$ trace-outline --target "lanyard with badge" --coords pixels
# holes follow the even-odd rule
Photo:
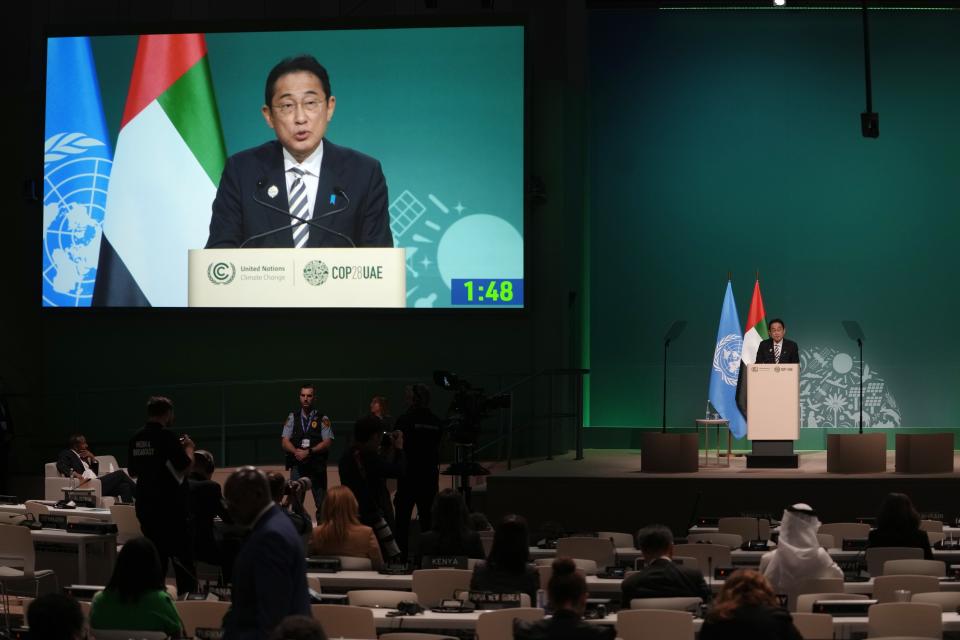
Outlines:
[[[316,410],[313,410],[306,418],[306,424],[304,421],[304,415],[302,411],[300,412],[301,428],[305,436],[301,439],[300,448],[303,449],[310,449],[311,447],[310,438],[305,435],[308,433],[308,428],[316,428]]]

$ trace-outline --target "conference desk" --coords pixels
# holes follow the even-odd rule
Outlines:
[[[49,569],[55,571],[60,584],[82,583],[105,584],[109,581],[115,564],[117,540],[115,534],[72,533],[59,529],[46,528],[31,531],[36,554],[35,569]]]
[[[374,608],[373,612],[375,625],[380,630],[404,630],[418,632],[435,632],[443,630],[457,630],[466,631],[475,630],[479,616],[485,612],[457,613],[437,613],[430,611],[414,616],[387,616],[388,609]],[[868,617],[833,617],[834,639],[846,639],[855,634],[865,634],[868,626]],[[960,631],[960,613],[942,613],[944,631],[951,632]],[[616,625],[618,615],[612,612],[602,619],[587,621],[593,624]],[[698,634],[703,624],[702,619],[694,618],[694,632]]]
[[[696,525],[688,528],[688,534],[711,533],[716,533],[720,531],[717,526],[704,526]],[[960,527],[954,526],[944,526],[942,531],[948,539],[960,538]],[[779,532],[779,526],[778,526],[771,528],[771,532]]]
[[[412,591],[412,575],[384,575],[374,571],[342,571],[335,573],[308,572],[308,577],[316,580],[324,591],[342,593],[356,589],[381,589],[405,591]],[[591,575],[586,577],[588,591],[592,596],[609,597],[620,597],[622,579],[600,578]],[[844,590],[848,593],[871,595],[873,591],[873,579],[861,582],[844,582]],[[960,581],[941,581],[940,586],[941,591],[960,591]],[[712,578],[706,581],[714,593],[718,592],[725,581]]]
[[[767,551],[746,551],[739,549],[731,550],[731,561],[734,566],[758,566],[763,555]],[[638,549],[627,547],[615,548],[616,559],[620,562],[629,566],[633,566],[637,559],[642,558],[642,552]],[[833,548],[827,551],[836,562],[857,560],[864,557],[864,551],[849,551]],[[933,549],[934,559],[945,561],[948,564],[960,563],[960,550],[941,550]],[[532,560],[540,560],[556,557],[556,549],[542,549],[531,546],[530,555]]]
[[[342,593],[356,589],[382,589],[408,591],[412,590],[412,575],[384,575],[374,571],[342,571],[335,573],[326,573],[308,572],[307,577],[316,580],[324,591]],[[619,595],[622,579],[607,579],[594,576],[586,576],[589,593],[606,596]],[[719,581],[717,588],[723,582]]]
[[[37,501],[48,506],[50,515],[63,516],[74,519],[91,519],[106,522],[112,522],[112,515],[109,509],[81,507],[70,509],[57,508],[52,505],[57,504],[52,501]],[[0,504],[0,513],[7,513],[19,515],[24,515],[27,513],[26,504]]]

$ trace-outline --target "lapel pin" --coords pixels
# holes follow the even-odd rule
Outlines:
[[[331,205],[335,205],[336,203],[336,196],[335,194],[331,194],[330,197],[329,202]]]
[[[277,186],[276,185],[272,185],[268,188],[267,193],[270,198],[274,198],[278,195],[279,191]]]

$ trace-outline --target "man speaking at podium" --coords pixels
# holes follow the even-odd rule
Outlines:
[[[227,160],[213,205],[206,248],[392,247],[386,183],[380,163],[373,158],[348,148],[335,145],[323,139],[336,107],[327,70],[312,56],[302,55],[281,60],[267,76],[262,113],[267,125],[274,130],[277,140],[235,154]]]
[[[800,364],[798,343],[785,339],[786,331],[784,321],[778,318],[774,318],[768,324],[768,330],[770,337],[760,342],[755,360],[756,364]]]

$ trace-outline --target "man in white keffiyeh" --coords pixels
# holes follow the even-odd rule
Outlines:
[[[777,594],[789,594],[795,591],[803,580],[814,578],[842,578],[844,574],[825,549],[821,548],[816,534],[821,522],[814,511],[808,504],[799,503],[784,509],[776,550],[765,554],[762,558],[759,570],[770,582]]]

